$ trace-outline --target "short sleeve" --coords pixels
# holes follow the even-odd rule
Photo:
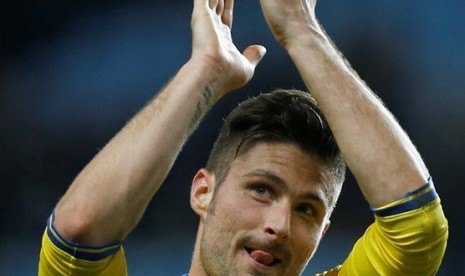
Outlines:
[[[48,221],[47,226],[42,239],[42,247],[40,252],[39,269],[39,276],[46,275],[99,275],[118,276],[127,275],[127,269],[124,251],[120,243],[100,246],[87,246],[68,241],[61,236],[53,227],[53,214]]]
[[[357,242],[340,269],[339,275],[435,275],[444,256],[448,235],[448,224],[443,212],[438,196],[431,181],[416,191],[408,194],[403,198],[395,202],[374,210],[375,221]]]

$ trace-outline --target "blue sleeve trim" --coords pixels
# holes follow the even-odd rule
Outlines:
[[[418,209],[424,207],[439,197],[434,187],[431,177],[428,180],[428,182],[418,189],[412,192],[406,194],[403,198],[408,200],[398,205],[395,205],[391,207],[385,208],[376,209],[372,208],[372,211],[377,215],[383,217],[399,214]]]
[[[55,228],[53,225],[54,213],[52,213],[47,222],[47,234],[53,244],[62,250],[69,254],[78,259],[90,261],[96,261],[101,260],[116,253],[121,247],[121,243],[116,243],[108,244],[100,246],[89,246],[69,241],[61,236],[59,232]]]

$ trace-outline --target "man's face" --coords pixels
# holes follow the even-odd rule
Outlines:
[[[210,275],[299,275],[314,252],[328,224],[328,200],[325,196],[323,183],[327,180],[324,174],[324,167],[317,158],[307,154],[294,145],[279,143],[260,143],[233,161],[229,172],[210,205],[204,222],[200,248],[200,257],[203,269]]]

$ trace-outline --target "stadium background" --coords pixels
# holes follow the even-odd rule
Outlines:
[[[106,1],[47,0],[43,1],[1,1],[0,7],[0,266],[2,275],[36,275],[40,240],[48,215],[73,178],[93,156],[166,82],[190,56],[190,18],[192,5],[190,1]],[[432,174],[450,224],[449,244],[439,275],[458,275],[462,272],[461,261],[465,260],[464,194],[465,95],[465,2],[456,0],[432,1],[402,1],[335,0],[319,2],[317,9],[320,21],[339,48],[369,85],[379,95],[405,128],[422,154]],[[257,43],[265,45],[269,50],[249,85],[224,99],[212,110],[182,152],[165,184],[155,198],[139,226],[125,243],[130,275],[180,275],[188,270],[198,220],[189,207],[188,196],[190,181],[197,168],[203,166],[223,117],[242,99],[278,87],[305,88],[287,55],[275,42],[265,24],[257,1],[236,1],[233,37],[239,49]],[[304,275],[310,275],[341,262],[356,239],[371,221],[370,211],[350,175],[332,219],[332,227]]]

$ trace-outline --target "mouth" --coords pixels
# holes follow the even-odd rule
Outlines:
[[[280,264],[281,264],[281,260],[277,258],[274,257],[272,253],[266,251],[261,249],[257,249],[246,247],[245,250],[249,256],[259,267],[267,269],[274,267]]]

